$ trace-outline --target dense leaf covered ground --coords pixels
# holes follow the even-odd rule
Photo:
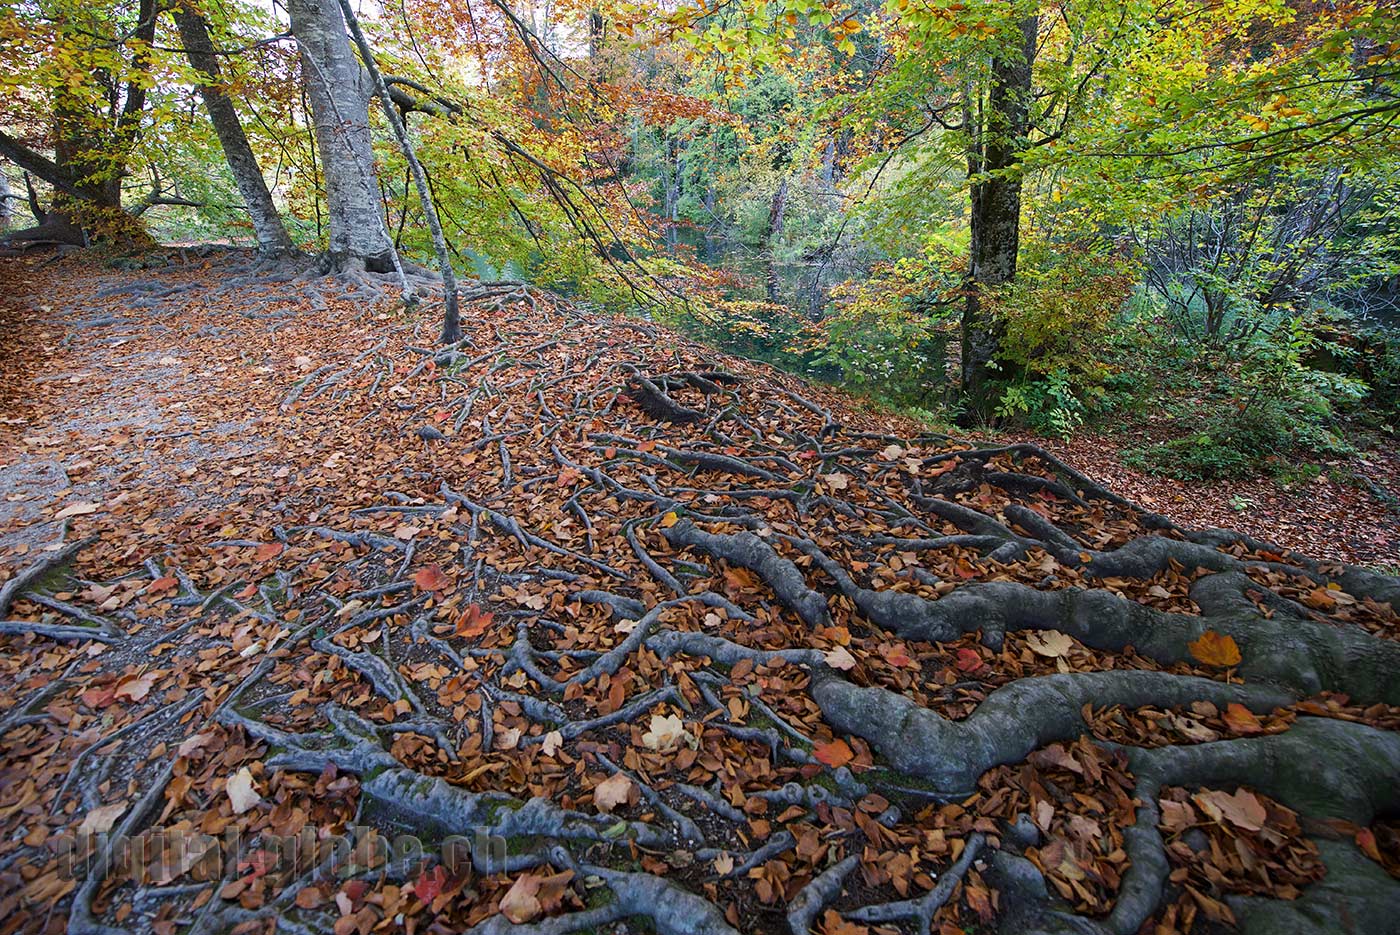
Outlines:
[[[183,253],[157,269],[118,272],[81,259],[7,261],[0,327],[6,337],[0,453],[0,684],[0,931],[521,931],[795,932],[1204,931],[1237,921],[1258,931],[1391,930],[1400,889],[1400,643],[1400,581],[1232,535],[1192,533],[1123,499],[1035,445],[972,446],[872,412],[858,401],[713,352],[654,326],[582,312],[540,292],[511,285],[475,290],[462,345],[437,349],[432,305],[413,315],[292,268],[263,270],[238,255]],[[444,837],[481,831],[501,841],[466,860],[441,856]],[[422,841],[426,859],[389,846],[405,833]]]

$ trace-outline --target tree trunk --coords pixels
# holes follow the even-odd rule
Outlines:
[[[190,64],[200,75],[199,91],[251,220],[260,252],[266,255],[279,255],[292,250],[291,240],[282,222],[232,102],[221,86],[219,67],[204,19],[190,8],[177,6],[172,11]]]
[[[983,419],[989,416],[995,401],[990,383],[998,375],[995,368],[1001,331],[986,309],[983,293],[1014,280],[1017,267],[1021,197],[1020,157],[1026,145],[1038,16],[1030,16],[1020,22],[1020,48],[1004,48],[992,62],[990,85],[986,96],[985,115],[967,124],[974,135],[970,146],[968,171],[971,177],[970,248],[967,297],[962,320],[962,388],[970,416]]]
[[[368,111],[372,85],[353,52],[346,35],[346,26],[337,0],[290,0],[291,28],[301,50],[301,59],[321,162],[328,211],[329,247],[326,258],[333,269],[387,272],[394,269],[397,258],[384,221],[375,177]]]
[[[404,120],[391,101],[390,91],[376,63],[371,49],[347,0],[339,0],[339,4],[388,121],[409,165],[426,219],[439,264],[444,289],[445,309],[443,328],[440,338],[442,344],[458,343],[462,338],[456,279],[446,241],[425,172],[417,157]]]
[[[785,222],[785,216],[788,191],[788,180],[785,176],[781,181],[771,200],[769,221],[765,240],[766,284],[767,300],[773,304],[780,304],[780,284],[775,255],[776,245],[782,234]]]

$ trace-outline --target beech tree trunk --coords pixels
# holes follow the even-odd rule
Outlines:
[[[190,8],[178,6],[171,10],[190,64],[200,75],[199,91],[251,220],[260,252],[267,255],[284,254],[292,249],[291,241],[278,213],[259,166],[242,127],[232,101],[222,89],[219,67],[204,19]]]
[[[435,206],[426,174],[417,156],[409,135],[404,115],[395,109],[388,87],[348,0],[338,0],[339,5],[387,119],[411,171],[428,226],[437,257],[444,288],[445,309],[443,329],[440,338],[442,344],[452,344],[461,341],[460,314],[456,280],[447,244]]]
[[[329,236],[328,264],[332,269],[388,272],[395,269],[396,254],[383,217],[374,168],[368,108],[374,87],[358,61],[346,36],[346,25],[337,0],[290,0],[291,28],[298,43],[320,157],[327,203]]]
[[[969,113],[966,118],[971,138],[967,168],[971,179],[970,248],[967,296],[961,324],[962,353],[961,368],[962,388],[970,416],[984,419],[989,416],[995,401],[990,383],[998,375],[995,366],[1001,331],[986,309],[983,293],[1014,280],[1017,269],[1021,199],[1020,157],[1026,146],[1038,23],[1038,16],[1030,16],[1020,22],[1020,48],[1004,48],[993,61],[984,112],[979,119]]]

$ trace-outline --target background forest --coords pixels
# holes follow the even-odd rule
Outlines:
[[[1361,447],[1391,445],[1400,402],[1400,11],[1393,3],[1244,0],[878,2],[390,0],[356,9],[365,43],[354,53],[335,4],[181,0],[5,0],[0,7],[0,202],[12,245],[59,240],[99,246],[129,264],[151,240],[326,249],[329,269],[388,270],[397,257],[433,265],[433,226],[393,124],[407,128],[456,273],[486,281],[527,279],[585,303],[677,324],[722,348],[855,389],[935,422],[1027,428],[1058,437],[1105,425],[1132,439],[1127,462],[1182,478],[1234,477],[1269,470],[1293,480]]]

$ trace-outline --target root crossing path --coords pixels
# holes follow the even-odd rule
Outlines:
[[[173,254],[164,266],[121,272],[75,258],[8,262],[0,324],[7,342],[0,445],[0,933],[483,933],[658,932],[664,935],[930,933],[1400,932],[1400,580],[1314,560],[1224,531],[1191,531],[1149,514],[1033,445],[976,446],[914,428],[833,392],[721,355],[659,327],[588,312],[518,283],[472,289],[460,344],[438,348],[434,305],[404,316],[368,288],[254,268],[238,256]]]

